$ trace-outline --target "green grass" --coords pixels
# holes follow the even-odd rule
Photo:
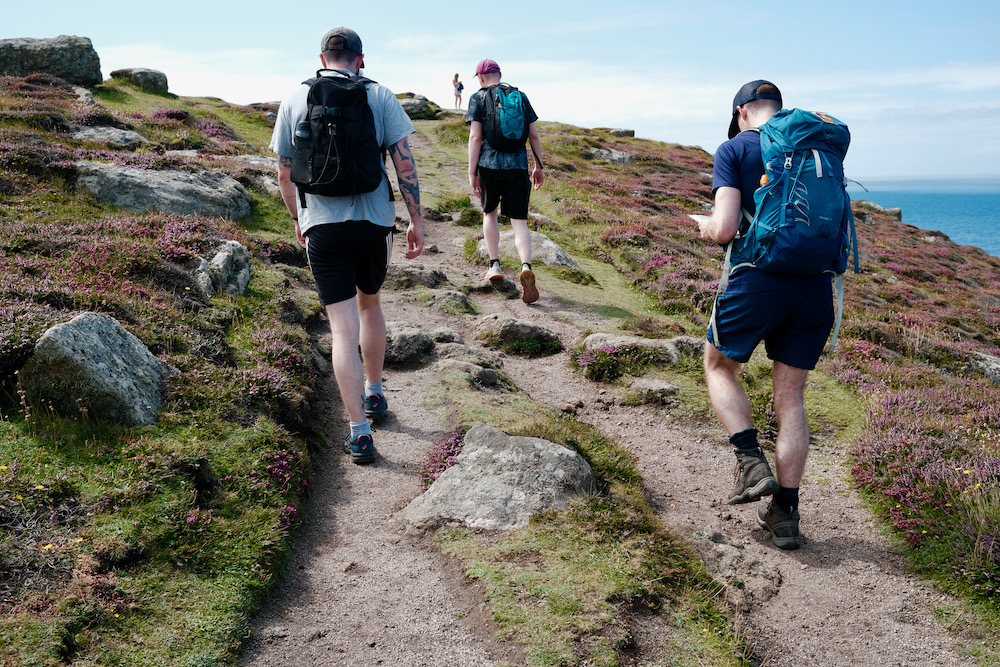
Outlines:
[[[694,655],[712,665],[745,665],[741,641],[728,618],[717,587],[677,538],[666,532],[647,503],[640,475],[630,454],[591,426],[568,417],[555,418],[516,389],[494,392],[470,391],[468,380],[457,374],[447,375],[429,398],[435,410],[447,415],[448,425],[460,431],[480,422],[495,426],[510,434],[544,438],[579,451],[601,481],[601,492],[597,497],[579,499],[566,510],[534,516],[528,526],[502,535],[454,528],[436,534],[441,550],[462,560],[468,576],[483,583],[497,629],[497,640],[516,643],[530,665],[621,665],[629,641],[628,618],[636,612],[658,614],[684,642],[663,650],[683,662]]]

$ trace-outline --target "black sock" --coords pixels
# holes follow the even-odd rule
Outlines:
[[[774,502],[784,511],[789,513],[795,509],[799,502],[799,487],[792,488],[780,486],[778,490],[773,497]]]
[[[738,449],[755,449],[759,447],[757,436],[758,430],[751,428],[734,434],[729,438],[729,442]]]
[[[495,264],[499,267],[500,263],[500,260],[498,259],[491,259],[490,261],[490,265],[491,267],[494,263]]]
[[[531,266],[530,262],[522,262],[522,270],[531,270]]]

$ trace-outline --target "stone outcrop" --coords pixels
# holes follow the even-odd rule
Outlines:
[[[71,136],[76,139],[103,143],[114,149],[123,150],[134,150],[149,142],[147,138],[134,131],[105,126],[95,126],[93,127],[83,127],[73,132]]]
[[[473,303],[466,294],[456,290],[437,290],[429,303],[445,312],[455,313],[474,314],[477,312]]]
[[[162,72],[157,70],[145,68],[128,68],[116,70],[111,72],[111,77],[115,79],[120,79],[126,81],[147,92],[158,93],[164,94],[168,92],[168,83],[167,76]]]
[[[251,212],[251,197],[238,181],[222,173],[212,172],[161,171],[136,169],[95,162],[79,161],[77,165],[78,173],[77,187],[90,191],[98,200],[122,208],[138,212],[158,210],[170,213],[226,217],[240,220]]]
[[[78,86],[92,87],[102,82],[99,58],[90,39],[85,37],[63,35],[50,39],[17,38],[0,40],[0,75],[24,76],[35,73],[44,73],[56,76]]]
[[[493,427],[477,424],[466,434],[462,451],[457,458],[456,464],[446,470],[425,493],[414,500],[397,516],[416,527],[426,527],[450,523],[458,523],[474,528],[495,530],[512,529],[525,526],[533,513],[565,509],[573,499],[597,493],[597,483],[589,464],[575,451],[540,438],[511,436]]]
[[[401,322],[387,322],[387,336],[385,358],[386,364],[403,364],[420,360],[434,349],[434,342],[428,334],[422,332],[416,327],[410,324]]]
[[[118,321],[106,315],[88,312],[47,330],[36,344],[33,355],[21,370],[19,379],[30,403],[37,409],[50,404],[57,413],[67,416],[79,416],[84,409],[88,416],[120,423],[129,426],[154,424],[161,405],[160,383],[167,374],[167,369],[143,344],[138,338],[124,329]]]
[[[987,377],[995,383],[1000,385],[1000,357],[985,354],[976,352],[973,356],[973,360],[977,366],[983,373]]]
[[[677,386],[662,380],[639,378],[632,383],[627,392],[627,401],[631,404],[642,404],[647,405],[666,404],[680,391]]]
[[[488,342],[490,345],[502,347],[509,344],[530,339],[536,341],[541,345],[553,349],[561,349],[561,342],[556,334],[543,326],[515,319],[509,316],[498,314],[491,314],[480,319],[475,327],[477,337]]]
[[[543,233],[531,231],[531,247],[532,263],[538,262],[550,266],[557,266],[579,270],[579,265],[567,252]],[[499,250],[501,257],[519,258],[514,242],[513,230],[505,230],[500,232],[500,243]],[[483,259],[489,259],[489,254],[485,240],[481,239],[477,246],[477,252]]]
[[[681,336],[669,339],[652,339],[625,335],[601,333],[596,333],[588,336],[584,341],[584,348],[591,349],[605,347],[637,347],[658,352],[663,360],[678,364],[687,349],[687,354],[701,354],[704,344],[704,340],[688,336]]]
[[[428,98],[410,93],[406,93],[399,100],[400,104],[409,117],[415,119],[421,119],[429,117],[431,115]]]
[[[194,275],[195,281],[205,296],[210,297],[220,292],[236,296],[243,295],[250,280],[251,258],[246,247],[234,240],[226,241],[216,252],[210,261],[200,257],[194,260]]]
[[[419,263],[406,262],[397,264],[390,264],[386,274],[385,285],[390,288],[399,289],[407,289],[417,286],[433,288],[449,280],[442,270]]]
[[[584,157],[591,159],[603,161],[613,165],[622,166],[636,162],[635,159],[631,154],[613,149],[608,149],[592,148],[584,152]]]

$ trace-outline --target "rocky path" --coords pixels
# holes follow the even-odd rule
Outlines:
[[[717,426],[673,421],[656,408],[624,406],[615,390],[590,382],[570,370],[566,352],[542,359],[503,358],[506,372],[534,401],[558,408],[577,404],[577,418],[591,423],[634,453],[653,505],[664,522],[699,548],[711,572],[744,583],[729,590],[739,621],[763,665],[778,667],[797,665],[973,665],[961,652],[962,642],[935,620],[934,608],[950,602],[908,574],[861,506],[848,481],[843,451],[832,446],[813,449],[802,491],[802,531],[807,541],[798,552],[783,552],[774,547],[754,519],[755,505],[729,507],[722,503],[731,484],[734,460]],[[437,378],[430,368],[386,371],[385,379],[391,415],[374,430],[380,458],[374,466],[354,466],[341,451],[345,417],[332,384],[327,389],[331,425],[327,446],[313,455],[316,474],[312,500],[286,575],[254,622],[254,631],[239,664],[247,666],[310,665],[467,665],[524,664],[515,647],[493,642],[491,622],[478,589],[435,549],[429,538],[406,530],[392,515],[419,493],[418,465],[432,445],[446,433],[447,426],[425,399]],[[541,281],[542,300],[531,306],[493,294],[472,295],[482,314],[502,313],[553,329],[569,348],[588,330],[599,330],[604,323],[588,309],[561,300]],[[427,223],[428,241],[439,249],[417,260],[442,269],[456,288],[478,285],[483,270],[462,258],[460,243],[470,232],[447,223]],[[425,331],[452,328],[472,347],[474,316],[451,315],[415,302],[407,292],[384,292],[386,319],[413,323]],[[656,664],[663,629],[654,616],[638,628],[639,664]],[[465,167],[441,161],[460,183]],[[432,151],[416,136],[415,154]],[[405,263],[398,243],[394,262]]]

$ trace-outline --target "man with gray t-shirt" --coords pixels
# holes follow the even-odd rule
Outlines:
[[[373,463],[376,455],[369,423],[365,417],[380,418],[388,408],[381,383],[386,343],[386,327],[380,301],[380,291],[390,260],[396,213],[386,172],[374,191],[338,197],[303,193],[305,207],[300,207],[298,188],[292,181],[295,126],[307,118],[309,85],[302,85],[280,106],[270,146],[279,156],[278,176],[281,195],[294,222],[299,244],[305,247],[319,297],[326,311],[331,328],[333,366],[341,397],[350,419],[351,434],[345,439],[344,448],[355,463]],[[392,92],[373,81],[363,80],[374,122],[377,142],[391,156],[410,221],[406,234],[408,260],[421,254],[424,242],[417,173],[407,137],[416,130]],[[330,30],[322,38],[320,60],[327,76],[356,78],[364,63],[361,39],[354,30],[342,27]]]

